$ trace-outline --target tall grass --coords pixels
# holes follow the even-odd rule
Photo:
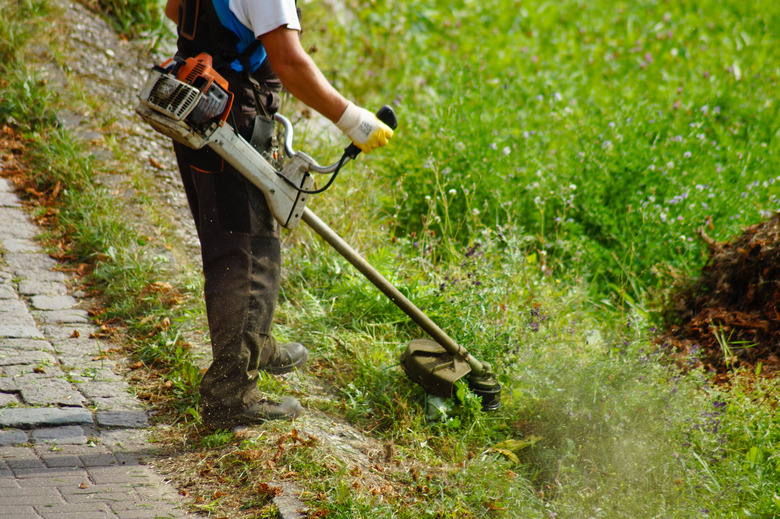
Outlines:
[[[85,3],[95,10],[107,16],[120,33],[133,37],[152,31],[159,31],[162,27],[165,2],[158,0],[89,0]]]
[[[741,2],[726,0],[687,2],[522,2],[495,0],[484,2],[385,2],[369,5],[352,4],[357,23],[339,32],[346,42],[337,52],[346,52],[366,75],[352,75],[347,87],[360,96],[373,91],[386,100],[396,100],[402,126],[381,169],[399,186],[384,201],[402,236],[429,227],[446,238],[469,244],[480,230],[512,222],[537,239],[538,245],[560,269],[579,268],[598,295],[614,292],[614,286],[628,286],[632,298],[668,282],[668,270],[691,273],[703,263],[705,250],[695,233],[702,228],[714,239],[724,239],[780,208],[778,168],[778,106],[774,92],[780,71],[777,5],[767,1],[752,5],[748,14]]]

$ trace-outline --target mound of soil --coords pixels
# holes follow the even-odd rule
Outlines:
[[[671,325],[662,340],[665,344],[670,345],[690,364],[702,365],[722,376],[739,367],[755,368],[761,363],[763,375],[773,376],[780,368],[780,212],[767,220],[749,228],[731,242],[719,243],[708,240],[711,253],[699,279],[672,297],[672,321],[678,324]]]

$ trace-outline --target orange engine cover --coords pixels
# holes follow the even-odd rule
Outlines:
[[[180,66],[176,74],[177,79],[196,88],[202,92],[204,96],[195,111],[199,120],[193,122],[200,122],[221,115],[222,123],[226,119],[232,106],[233,96],[230,92],[228,82],[217,72],[212,67],[212,57],[206,53],[202,53],[197,56],[186,60],[184,64]]]

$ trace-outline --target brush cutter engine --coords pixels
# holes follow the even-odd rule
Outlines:
[[[207,146],[213,149],[263,192],[273,215],[282,226],[291,229],[298,225],[314,182],[308,172],[325,170],[306,154],[292,152],[290,145],[287,150],[291,160],[279,172],[227,122],[234,99],[227,81],[213,69],[211,57],[205,53],[189,59],[173,58],[158,66],[153,66],[139,95],[139,103],[136,108],[138,115],[154,129],[180,143],[194,149],[200,149]],[[289,121],[277,114],[277,120],[281,120],[289,128]]]
[[[167,136],[194,149],[199,149],[206,145],[209,137],[226,119],[233,101],[233,95],[229,92],[227,82],[211,68],[211,59],[207,54],[186,60],[174,57],[161,65],[152,68],[139,96],[140,104],[137,110],[140,116],[155,129]]]

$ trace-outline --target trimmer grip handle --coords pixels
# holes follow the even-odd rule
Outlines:
[[[385,105],[380,108],[376,114],[377,118],[393,130],[397,129],[398,123],[396,115],[391,107],[387,105]]]
[[[397,118],[392,108],[388,105],[384,105],[376,113],[377,118],[389,127],[394,130],[397,128],[398,124]],[[361,152],[360,148],[353,143],[346,148],[345,153],[349,158],[354,160]]]

